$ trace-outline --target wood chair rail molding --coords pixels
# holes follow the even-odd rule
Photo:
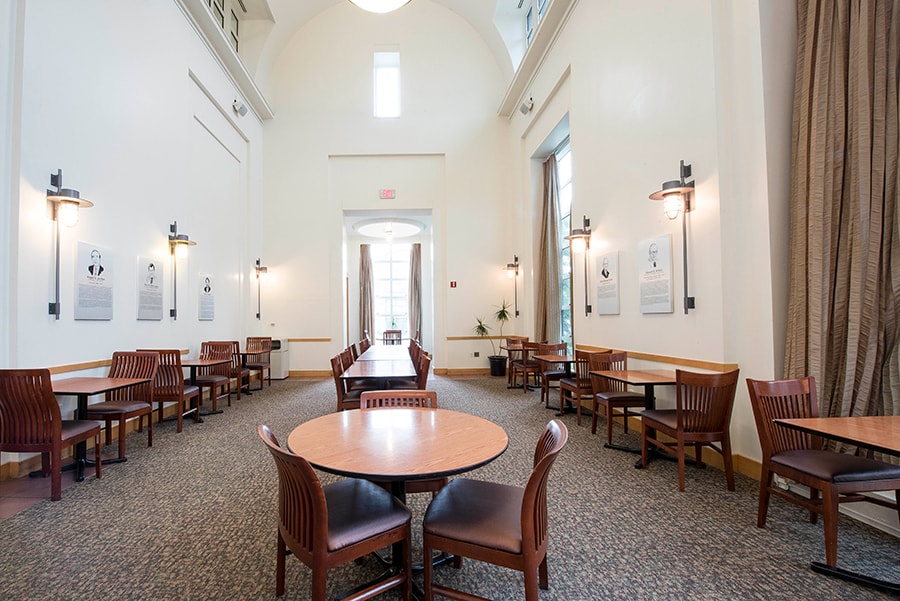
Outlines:
[[[641,352],[624,349],[613,349],[616,351],[622,351],[627,352],[628,358],[648,361],[673,365],[681,367],[721,372],[727,372],[738,368],[740,365],[733,363],[723,363],[662,355]],[[609,351],[609,347],[600,347],[589,345],[576,344],[576,349],[596,352]]]
[[[111,365],[111,358],[107,359],[97,360],[92,361],[54,366],[48,368],[51,374],[52,375],[82,371],[92,369],[108,367]],[[181,354],[185,355],[189,353],[189,349],[181,349]]]

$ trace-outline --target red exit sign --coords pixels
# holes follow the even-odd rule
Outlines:
[[[396,199],[396,189],[380,189],[379,192],[379,199]]]

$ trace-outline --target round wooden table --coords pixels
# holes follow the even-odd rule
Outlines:
[[[293,430],[288,437],[288,446],[292,452],[303,457],[318,469],[339,475],[400,483],[410,480],[435,478],[462,473],[489,463],[505,451],[508,445],[508,436],[501,427],[480,417],[450,410],[419,408],[378,408],[336,412],[305,422]]]

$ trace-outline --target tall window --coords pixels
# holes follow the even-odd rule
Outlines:
[[[238,51],[239,35],[239,20],[235,12],[231,10],[231,16],[229,38],[230,42],[233,47],[235,51]]]
[[[374,117],[379,118],[395,118],[400,117],[401,106],[400,99],[400,53],[395,51],[390,52],[376,51],[374,55]]]
[[[531,4],[526,12],[525,21],[525,37],[526,47],[530,45],[535,31],[540,21],[543,17],[551,0],[530,0]]]
[[[378,340],[386,329],[402,329],[404,338],[409,337],[408,299],[409,295],[409,261],[411,244],[376,243],[370,246],[373,272],[374,288],[375,336]]]
[[[567,137],[557,148],[554,152],[557,160],[559,189],[559,232],[560,263],[562,271],[560,281],[561,332],[562,338],[569,346],[569,350],[573,351],[572,304],[572,267],[570,241],[565,238],[570,234],[571,224],[571,210],[573,194],[572,181],[572,159],[569,141]]]

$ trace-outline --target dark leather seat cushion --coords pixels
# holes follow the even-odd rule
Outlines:
[[[201,385],[207,385],[215,383],[215,384],[224,383],[231,380],[228,376],[216,374],[207,374],[203,375],[198,375],[196,378],[196,382]]]
[[[794,450],[776,454],[771,457],[771,463],[780,465],[809,474],[817,478],[838,483],[882,479],[895,479],[900,478],[900,467],[876,460],[843,453],[821,450]]]
[[[554,379],[558,380],[566,376],[566,372],[563,370],[549,370],[541,373],[542,377],[550,379]]]
[[[643,403],[645,399],[644,394],[628,391],[610,391],[606,392],[600,392],[595,395],[597,399],[612,402],[612,403],[619,402],[638,402]]]
[[[411,514],[405,505],[384,489],[369,481],[353,478],[347,478],[323,487],[328,509],[328,550],[334,551],[409,522]]]
[[[462,478],[458,478],[450,481],[432,501],[427,510],[423,522],[423,529],[427,532],[451,539],[457,539],[478,545],[517,554],[522,552],[521,512],[524,493],[523,488],[496,483]]]
[[[62,420],[62,439],[66,440],[84,435],[93,431],[94,430],[99,430],[99,423],[91,420]]]
[[[129,413],[135,411],[145,410],[152,411],[151,405],[145,401],[137,400],[124,400],[120,401],[111,401],[98,403],[89,405],[87,410],[89,414],[95,415],[98,414],[112,414]]]

